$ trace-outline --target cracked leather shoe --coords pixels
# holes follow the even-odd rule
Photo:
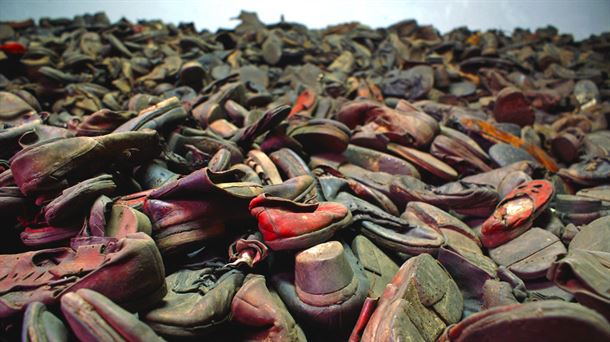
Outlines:
[[[143,233],[137,233],[120,240],[108,239],[103,243],[99,243],[79,246],[75,249],[66,247],[42,250],[12,255],[0,255],[0,319],[7,318],[20,313],[31,302],[38,301],[48,305],[55,304],[65,294],[83,288],[88,288],[99,292],[131,310],[139,310],[155,304],[166,293],[163,262],[152,239]]]

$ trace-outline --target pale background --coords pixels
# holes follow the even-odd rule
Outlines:
[[[116,0],[0,0],[0,20],[13,20],[46,17],[71,17],[76,14],[104,10],[112,21],[125,17],[131,20],[158,18],[168,22],[194,22],[197,28],[214,31],[219,28],[233,28],[237,22],[232,19],[243,9],[257,12],[264,23],[276,23],[283,13],[286,20],[302,23],[311,28],[322,28],[328,25],[350,21],[359,21],[373,27],[385,27],[403,19],[414,18],[421,24],[432,24],[442,32],[465,25],[473,29],[500,29],[510,33],[515,27],[534,29],[551,23],[563,33],[572,33],[578,40],[592,35],[610,31],[610,0],[527,0],[458,0],[454,1],[442,0],[431,1],[413,0],[382,0],[374,1],[352,0],[348,1],[316,0],[284,1],[258,0],[213,0],[207,1],[185,0],[138,0],[134,1]]]

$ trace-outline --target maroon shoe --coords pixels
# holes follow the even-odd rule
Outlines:
[[[75,249],[65,247],[29,252],[13,255],[0,255],[0,318],[7,318],[18,314],[31,302],[38,301],[48,305],[55,304],[65,294],[84,288],[92,289],[101,293],[131,310],[139,310],[153,305],[166,294],[163,263],[153,240],[143,233],[137,233],[120,240],[110,239],[102,244],[83,245]]]
[[[144,204],[144,211],[149,217],[153,224],[153,236],[161,252],[165,254],[187,249],[205,240],[222,235],[225,231],[226,223],[230,221],[246,220],[250,218],[248,214],[248,205],[251,199],[263,192],[262,185],[251,183],[241,182],[242,172],[236,169],[216,173],[206,168],[196,171],[182,178],[167,184],[149,193]]]

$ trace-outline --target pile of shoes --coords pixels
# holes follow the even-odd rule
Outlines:
[[[528,30],[478,32],[462,27],[441,35],[436,29],[408,20],[377,30],[353,22],[312,31],[297,23],[263,24],[254,13],[242,12],[235,29],[198,32],[192,24],[168,24],[155,20],[110,22],[104,13],[66,18],[0,22],[0,340],[45,341],[146,341],[187,339],[237,341],[610,341],[610,322],[610,33],[579,41],[550,27]]]

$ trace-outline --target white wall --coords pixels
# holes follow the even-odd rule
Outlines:
[[[124,16],[131,20],[157,18],[171,22],[190,21],[195,22],[198,29],[206,28],[214,31],[220,27],[233,27],[236,23],[229,18],[236,16],[241,9],[257,11],[263,22],[270,23],[277,22],[283,13],[287,21],[296,21],[313,28],[320,28],[332,24],[355,20],[376,27],[384,27],[403,19],[412,18],[423,24],[432,24],[443,32],[458,26],[466,25],[473,29],[500,29],[510,32],[516,27],[534,28],[552,24],[562,32],[572,33],[578,39],[610,30],[610,0],[486,0],[429,0],[380,0],[374,1],[352,0],[325,0],[274,1],[268,0],[211,0],[207,1],[185,0],[131,0],[0,0],[0,20],[12,20],[30,18],[70,16],[104,9],[112,21]]]

